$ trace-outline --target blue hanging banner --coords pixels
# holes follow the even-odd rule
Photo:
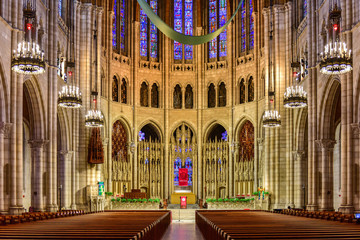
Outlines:
[[[178,42],[188,45],[198,45],[206,43],[212,40],[221,34],[227,27],[234,18],[241,7],[244,0],[240,0],[239,4],[235,12],[229,20],[220,28],[213,32],[206,35],[198,36],[192,36],[183,34],[176,31],[164,22],[160,17],[155,14],[149,4],[144,0],[137,0],[141,8],[143,9],[147,16],[156,27],[169,38]]]

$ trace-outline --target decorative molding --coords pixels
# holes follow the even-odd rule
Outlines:
[[[193,64],[173,64],[172,67],[172,71],[174,72],[179,71],[188,72],[192,72],[196,69],[195,68]]]
[[[336,143],[336,141],[335,140],[327,139],[323,139],[319,140],[315,140],[315,141],[321,150],[324,150],[329,151],[333,150],[334,146]]]
[[[353,123],[349,125],[351,126],[351,128],[352,132],[351,130],[353,138],[358,139],[360,138],[360,128],[359,123]]]
[[[10,135],[12,128],[12,123],[10,123],[0,122],[0,134],[3,134],[4,136],[4,138],[9,138],[10,136]]]
[[[139,67],[143,69],[159,70],[159,71],[161,70],[160,65],[161,64],[157,62],[145,61],[141,60],[143,61],[140,61],[140,65]]]
[[[213,70],[224,69],[228,67],[228,64],[226,60],[223,61],[211,62],[210,62],[206,64],[206,70],[212,71],[210,70]]]
[[[31,146],[31,148],[43,148],[48,142],[49,144],[49,140],[38,139],[36,140],[29,140],[28,142]]]

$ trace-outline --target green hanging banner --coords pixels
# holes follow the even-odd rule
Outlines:
[[[144,0],[137,0],[140,6],[154,25],[164,34],[171,39],[183,44],[190,45],[198,45],[206,43],[212,40],[221,34],[227,27],[234,18],[239,10],[244,0],[240,0],[240,2],[235,12],[229,20],[220,28],[213,32],[206,35],[198,36],[191,36],[187,35],[177,32],[163,21],[160,17],[155,14],[149,4]]]

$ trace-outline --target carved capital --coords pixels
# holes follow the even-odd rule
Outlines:
[[[318,145],[323,151],[329,151],[333,150],[334,146],[336,143],[336,141],[335,140],[327,139],[320,139],[322,140],[317,140],[315,141]]]
[[[354,138],[358,139],[360,136],[359,137],[360,133],[360,128],[359,123],[352,123],[351,126],[352,134],[353,138]]]
[[[47,140],[40,139],[36,140],[29,140],[28,142],[31,146],[31,148],[43,148],[45,145],[46,144],[50,141]]]
[[[102,141],[104,146],[107,146],[109,142],[109,138],[104,138]]]
[[[305,153],[305,151],[293,151],[292,153],[294,158],[296,161],[300,161],[302,160]]]
[[[263,138],[257,138],[258,145],[261,147],[263,146],[264,140]]]
[[[4,136],[4,138],[9,138],[10,133],[12,129],[12,124],[10,123],[0,122],[0,134],[3,134]]]
[[[58,152],[59,155],[64,157],[65,160],[66,158],[66,160],[71,157],[74,152],[73,151],[61,150]]]

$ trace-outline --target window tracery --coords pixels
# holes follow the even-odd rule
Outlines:
[[[125,55],[126,51],[125,43],[126,39],[126,0],[114,0],[114,4],[113,9],[114,12],[112,28],[112,41],[113,49],[118,51]]]
[[[159,58],[158,57],[158,30],[154,24],[150,22],[142,8],[140,11],[140,56],[146,58],[151,57],[149,58],[155,59]],[[158,14],[158,0],[150,0],[150,5],[155,14]],[[147,0],[145,1],[148,2]]]
[[[209,30],[208,30],[210,33],[215,31],[219,28],[225,25],[227,17],[227,1],[225,0],[209,0]],[[227,30],[225,29],[218,37],[209,42],[209,59],[216,59],[219,57],[226,57],[227,55]]]
[[[175,31],[182,33],[186,35],[193,35],[193,0],[174,0],[174,27]],[[178,42],[174,41],[174,60],[183,60],[183,56],[185,60],[192,60],[193,56],[193,46],[189,45],[184,45]],[[183,55],[184,52],[184,56]]]

